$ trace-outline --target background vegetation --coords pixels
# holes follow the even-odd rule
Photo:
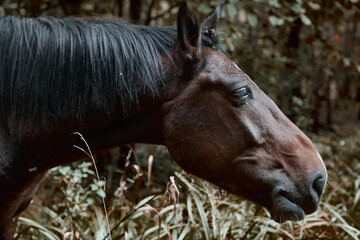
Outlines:
[[[324,159],[329,172],[329,182],[319,210],[301,222],[280,224],[270,220],[268,211],[252,203],[227,194],[208,183],[182,172],[170,158],[165,148],[160,146],[123,146],[96,156],[98,170],[103,178],[97,178],[90,159],[53,169],[29,208],[22,215],[19,222],[17,239],[109,239],[109,230],[113,239],[314,239],[360,239],[360,35],[360,0],[226,0],[219,33],[222,43],[222,50],[238,64],[280,107],[295,123],[311,137]],[[0,14],[30,16],[88,16],[121,17],[144,25],[175,25],[177,9],[181,1],[149,0],[0,0]],[[220,1],[188,0],[189,5],[200,19],[205,19],[214,9]],[[101,199],[106,196],[106,213]]]

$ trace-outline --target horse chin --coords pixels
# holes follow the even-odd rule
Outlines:
[[[304,210],[298,205],[290,200],[286,197],[281,195],[275,197],[275,198],[271,197],[267,198],[260,197],[259,195],[246,194],[245,192],[241,191],[232,184],[225,184],[223,183],[219,185],[221,187],[230,193],[240,196],[257,203],[263,206],[269,210],[271,214],[271,218],[275,221],[279,223],[283,223],[287,221],[292,221],[294,222],[302,220],[305,216]]]
[[[302,220],[304,218],[305,214],[304,210],[302,208],[285,197],[279,197],[275,200],[273,208],[270,210],[272,219],[279,223],[282,223],[289,220],[294,222]]]

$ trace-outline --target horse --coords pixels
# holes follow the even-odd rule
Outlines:
[[[172,158],[186,171],[209,181],[233,194],[241,196],[268,208],[274,220],[281,223],[289,220],[298,221],[317,210],[327,179],[326,168],[317,150],[309,138],[287,118],[270,98],[231,60],[218,50],[217,28],[223,7],[223,3],[201,24],[184,1],[179,8],[176,27],[155,27],[135,25],[118,19],[76,18],[39,18],[35,19],[5,16],[0,17],[0,231],[1,239],[13,239],[18,216],[29,204],[48,169],[84,158],[83,153],[72,146],[81,146],[82,142],[74,132],[81,132],[94,153],[127,143],[146,143],[166,145]]]

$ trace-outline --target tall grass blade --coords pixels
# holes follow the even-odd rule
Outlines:
[[[196,193],[192,192],[191,195],[192,195],[194,200],[197,207],[198,212],[200,216],[201,221],[204,229],[205,236],[207,240],[210,240],[211,234],[209,226],[207,219],[207,218],[203,205],[202,201],[201,201]]]
[[[173,173],[188,187],[190,191],[195,192],[198,196],[203,197],[203,196],[198,189],[195,188],[184,176],[177,172]]]
[[[188,223],[182,231],[178,238],[178,240],[184,240],[187,235],[190,231],[190,227]]]
[[[336,226],[340,228],[346,232],[348,234],[355,240],[359,240],[360,232],[360,230],[357,229],[347,224],[336,224]]]
[[[61,239],[48,229],[40,224],[30,219],[22,217],[19,217],[18,222],[19,220],[19,223],[23,224],[28,226],[39,230],[43,235],[47,237],[48,240],[61,240]]]

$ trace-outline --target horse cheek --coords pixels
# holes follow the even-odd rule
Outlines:
[[[205,173],[206,168],[206,157],[208,154],[206,145],[208,144],[200,133],[197,127],[196,114],[195,115],[188,111],[185,111],[186,107],[180,104],[173,108],[171,112],[167,113],[164,117],[163,122],[163,128],[165,143],[172,157],[183,169],[200,177],[207,178],[208,174]]]

